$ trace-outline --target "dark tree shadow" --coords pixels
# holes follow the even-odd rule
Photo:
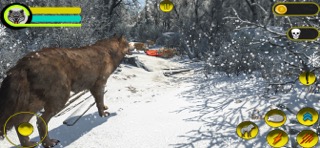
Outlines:
[[[289,94],[278,94],[274,95],[266,94],[266,83],[258,77],[254,78],[250,77],[246,79],[249,76],[229,77],[219,73],[211,78],[206,78],[200,74],[196,74],[191,78],[175,76],[174,81],[182,83],[191,83],[195,84],[192,88],[180,94],[185,99],[193,104],[179,109],[173,112],[188,112],[193,113],[193,115],[183,120],[190,122],[199,122],[203,125],[197,129],[194,129],[184,134],[179,136],[179,138],[183,138],[185,142],[182,143],[170,144],[170,146],[180,148],[208,147],[248,147],[253,148],[270,147],[266,141],[267,134],[274,129],[266,124],[263,118],[266,113],[271,109],[275,109],[277,104],[284,104],[295,112],[296,112],[305,107],[312,107],[319,111],[320,107],[319,100],[320,95],[310,94],[301,95],[301,91],[305,91],[298,84]],[[242,121],[253,121],[259,128],[259,133],[254,139],[248,140],[244,140],[236,135],[236,128]],[[288,125],[292,120],[296,120],[296,116],[286,110],[283,110],[287,116],[288,119],[284,126],[279,128],[289,133],[289,128],[298,129],[305,129],[306,127],[302,125]],[[250,114],[259,107],[261,119],[253,119]],[[293,147],[292,145],[295,140],[296,133],[295,135],[289,135],[290,139],[286,147]],[[315,128],[309,127],[309,129],[315,130]],[[316,147],[320,145],[318,143]]]
[[[96,113],[83,116],[75,125],[71,126],[67,126],[63,124],[62,125],[62,120],[60,126],[53,129],[49,131],[50,138],[56,139],[60,140],[60,143],[56,146],[54,147],[65,147],[70,145],[75,141],[85,134],[92,130],[94,128],[102,124],[108,122],[109,118],[113,117],[117,115],[117,113],[111,113],[108,117],[102,118],[101,119],[97,112]],[[32,138],[31,141],[39,141],[39,135],[38,137]],[[14,148],[16,147],[12,147],[10,148]],[[50,121],[49,124],[50,126]],[[40,147],[42,146],[37,146]]]
[[[56,128],[49,131],[50,136],[53,138],[55,138],[60,139],[62,147],[63,146],[67,146],[71,144],[82,136],[90,131],[94,128],[102,124],[106,123],[109,119],[109,118],[113,117],[117,115],[116,113],[111,113],[108,117],[104,118],[100,118],[100,117],[97,112],[93,114],[89,114],[81,118],[74,126],[70,126],[62,125]]]

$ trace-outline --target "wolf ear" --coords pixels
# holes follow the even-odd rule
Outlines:
[[[24,12],[24,10],[19,10],[21,11],[19,12],[23,14]]]
[[[119,38],[119,42],[126,42],[127,41],[125,35],[121,35]]]

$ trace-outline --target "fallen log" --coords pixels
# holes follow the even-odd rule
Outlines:
[[[178,70],[175,70],[167,71],[163,73],[165,77],[166,75],[167,77],[173,75],[185,72],[191,71],[193,69],[182,69]]]
[[[166,77],[173,75],[185,72],[193,71],[194,72],[202,71],[203,69],[204,68],[201,68],[197,69],[172,69],[169,71],[164,72],[163,75],[168,76]]]
[[[139,68],[143,68],[145,70],[149,72],[151,72],[153,71],[149,68],[138,59],[138,57],[125,57],[122,62],[125,64],[128,64]]]

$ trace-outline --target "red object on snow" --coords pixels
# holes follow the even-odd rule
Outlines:
[[[152,56],[161,56],[163,55],[159,54],[159,50],[147,50],[146,53],[147,55]]]

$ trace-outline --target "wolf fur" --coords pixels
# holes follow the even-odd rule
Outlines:
[[[17,128],[20,123],[27,122],[32,118],[32,115],[20,115],[9,120],[4,130],[4,125],[7,119],[12,115],[19,112],[37,112],[44,108],[44,111],[41,116],[47,124],[53,116],[63,109],[70,96],[70,91],[77,92],[88,89],[94,97],[100,117],[108,116],[108,112],[105,111],[108,107],[104,105],[104,89],[108,78],[118,66],[123,58],[128,52],[128,42],[124,36],[119,37],[115,35],[113,37],[99,41],[92,45],[79,48],[48,48],[40,50],[36,52],[31,52],[18,61],[16,65],[8,71],[6,77],[1,84],[0,93],[0,135],[3,139],[4,132],[14,127]],[[37,119],[38,129],[41,138],[45,137],[42,143],[43,147],[50,147],[55,145],[60,141],[50,138],[48,134],[45,138],[46,128],[41,119]],[[22,136],[17,132],[21,145],[27,147],[33,146],[37,143],[29,141],[29,137]]]

